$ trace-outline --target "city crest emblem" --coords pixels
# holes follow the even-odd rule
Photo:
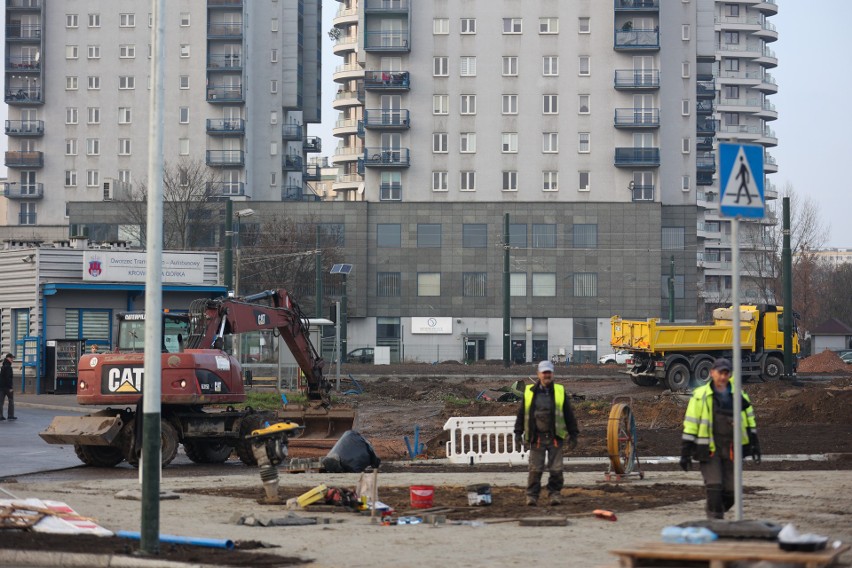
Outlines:
[[[100,259],[94,258],[90,260],[88,268],[88,272],[94,279],[101,275],[102,271],[102,264]]]

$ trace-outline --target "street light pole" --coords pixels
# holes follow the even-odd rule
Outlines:
[[[236,212],[236,229],[234,233],[236,244],[236,273],[234,283],[234,297],[239,298],[240,291],[239,287],[240,283],[241,253],[241,218],[251,216],[255,213],[253,209],[247,208]],[[236,358],[241,364],[241,345],[242,337],[238,334],[233,345],[233,350]]]

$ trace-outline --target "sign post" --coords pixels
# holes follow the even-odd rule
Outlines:
[[[742,387],[741,372],[742,366],[740,301],[738,224],[740,218],[761,219],[765,214],[763,146],[732,143],[719,143],[720,169],[720,216],[731,218],[733,319],[732,324],[733,347],[733,390],[734,436],[734,478],[736,513],[736,520],[743,520],[742,454]]]

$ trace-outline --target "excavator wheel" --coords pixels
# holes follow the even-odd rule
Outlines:
[[[85,464],[89,466],[106,468],[115,466],[124,460],[124,456],[120,448],[112,446],[102,446],[74,444],[74,450],[79,459]]]
[[[205,441],[184,441],[183,444],[186,455],[192,461],[196,463],[223,463],[228,459],[234,449],[230,446],[221,442]]]
[[[166,420],[161,420],[161,464],[164,467],[173,461],[177,454],[179,443],[177,431],[171,423]],[[124,454],[124,457],[131,466],[138,467],[139,461],[135,445],[135,421],[131,420],[127,424],[123,433],[125,442],[122,449]],[[141,448],[138,454],[141,455]]]
[[[252,443],[245,438],[254,431],[261,428],[268,418],[266,415],[251,413],[242,418],[240,429],[240,438],[235,448],[240,459],[245,465],[252,466],[257,465],[257,461],[253,454]]]

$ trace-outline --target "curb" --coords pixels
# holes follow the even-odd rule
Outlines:
[[[221,566],[206,564],[186,563],[167,560],[118,555],[103,555],[80,553],[43,552],[39,551],[10,549],[1,549],[0,554],[0,566],[41,567],[56,566],[76,568],[221,568]]]

